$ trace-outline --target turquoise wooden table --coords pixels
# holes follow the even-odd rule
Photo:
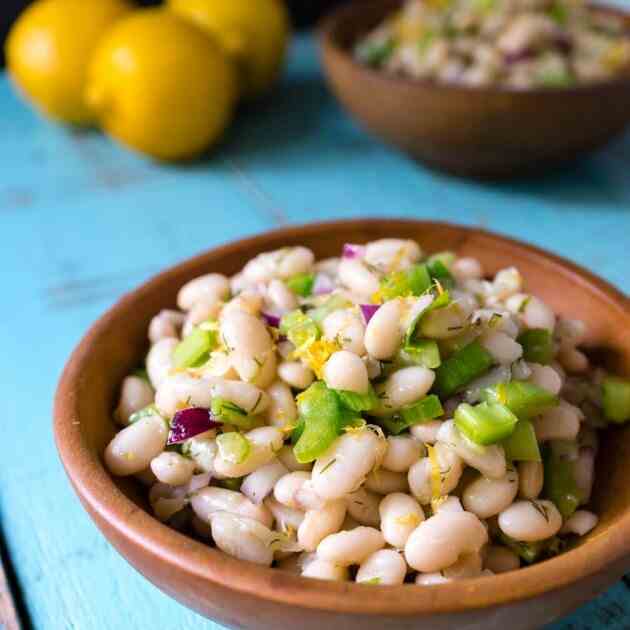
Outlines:
[[[0,78],[0,353],[0,415],[4,448],[0,468],[0,523],[7,567],[26,628],[90,630],[208,630],[218,628],[162,594],[126,564],[93,526],[70,489],[55,453],[51,432],[51,400],[64,361],[88,326],[120,295],[160,269],[217,244],[284,224],[357,216],[397,216],[438,219],[485,227],[541,245],[592,269],[629,292],[628,235],[630,231],[630,135],[590,159],[548,178],[495,185],[466,182],[431,173],[366,136],[341,112],[323,85],[311,40],[296,41],[285,81],[273,99],[252,111],[243,113],[220,151],[202,164],[179,168],[154,165],[116,147],[96,133],[75,134],[42,121],[17,100],[6,79]],[[625,629],[630,628],[630,591],[622,582],[557,625],[552,630]]]

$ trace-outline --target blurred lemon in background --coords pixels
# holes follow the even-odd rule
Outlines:
[[[246,98],[252,98],[267,90],[278,77],[284,61],[289,33],[289,19],[284,3],[280,0],[168,0],[169,7],[178,14],[194,21],[214,35],[236,63],[241,76],[241,94]]]
[[[86,69],[92,52],[100,36],[116,21],[133,7],[125,0],[38,0],[22,13],[10,32],[5,49],[8,70],[14,81],[24,94],[29,99],[45,114],[65,122],[81,125],[93,123],[93,117],[83,98]]]
[[[161,160],[181,160],[195,157],[219,139],[230,120],[237,100],[237,79],[234,67],[221,48],[211,37],[196,26],[163,8],[139,10],[122,20],[101,40],[90,66],[86,89],[86,100],[97,113],[99,122],[105,131],[123,144]],[[229,5],[233,0],[221,0]]]

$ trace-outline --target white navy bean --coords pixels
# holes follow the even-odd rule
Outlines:
[[[375,493],[382,495],[387,495],[393,492],[409,492],[409,485],[406,473],[398,472],[394,472],[380,468],[370,473],[367,477],[364,484],[366,489],[370,490]]]
[[[387,544],[399,549],[403,549],[410,535],[425,518],[424,512],[418,502],[411,495],[400,493],[392,493],[382,499],[379,505],[379,510],[381,521],[381,530]]]
[[[590,366],[587,356],[581,351],[575,348],[562,349],[557,355],[557,359],[568,373],[581,374],[587,372]]]
[[[392,409],[399,409],[404,406],[413,404],[425,396],[431,388],[435,379],[435,372],[423,366],[413,366],[404,368],[396,371],[389,377],[385,383],[384,391],[386,399],[384,405]]]
[[[273,522],[273,516],[265,504],[256,505],[240,492],[212,486],[204,488],[193,494],[191,498],[191,506],[196,516],[205,522],[209,523],[212,515],[217,512],[228,512],[255,520],[270,528]]]
[[[295,294],[288,288],[284,282],[276,279],[271,280],[267,288],[267,298],[273,308],[274,308],[280,313],[285,313],[298,307],[298,301]]]
[[[519,483],[519,496],[525,499],[536,499],[542,491],[544,483],[544,468],[542,462],[528,461],[518,463]]]
[[[286,279],[297,274],[310,272],[314,266],[315,256],[311,250],[302,246],[296,246],[283,251],[283,255],[278,259],[277,272],[280,278]]]
[[[297,499],[297,494],[306,481],[310,481],[311,477],[310,472],[304,472],[298,471],[288,473],[278,479],[274,487],[273,491],[275,499],[284,505],[291,508],[298,509],[303,509],[304,507]]]
[[[449,306],[431,311],[424,316],[421,321],[419,327],[423,336],[434,339],[449,339],[460,335],[465,327],[470,313],[464,305],[458,302],[452,302]]]
[[[376,528],[361,526],[349,531],[344,531],[329,535],[320,542],[317,548],[318,557],[341,566],[348,566],[362,563],[371,554],[384,547],[385,543],[382,533]]]
[[[255,504],[259,504],[273,491],[277,481],[289,472],[286,468],[277,458],[251,473],[244,479],[240,491]]]
[[[575,440],[578,434],[583,414],[579,408],[565,401],[561,400],[558,406],[547,410],[539,417],[534,420],[534,425],[537,439],[542,442],[552,440]]]
[[[466,553],[461,555],[455,563],[442,570],[444,577],[454,580],[467,579],[479,576],[482,571],[482,556],[480,552],[474,552],[470,553]]]
[[[295,499],[300,508],[306,510],[312,510],[322,508],[328,500],[321,497],[315,490],[312,479],[304,482],[295,494]]]
[[[483,276],[483,270],[478,260],[468,257],[463,257],[461,258],[457,258],[453,263],[450,270],[458,282],[470,279],[481,279]]]
[[[582,448],[579,452],[578,459],[573,465],[574,478],[580,494],[582,504],[588,503],[592,492],[595,474],[595,451],[591,448]]]
[[[562,525],[562,518],[557,508],[551,501],[543,500],[523,500],[514,503],[499,515],[498,523],[501,530],[508,536],[516,540],[527,542],[534,542],[547,539],[555,535],[560,529]]]
[[[583,536],[595,528],[598,522],[598,517],[592,512],[584,510],[577,510],[564,524],[561,530],[561,533],[566,534],[575,534],[579,536]]]
[[[214,463],[217,452],[217,447],[215,437],[215,431],[211,431],[196,436],[188,440],[184,443],[182,448],[186,455],[192,459],[195,465],[195,471],[202,473],[213,473],[215,476]]]
[[[436,420],[413,425],[410,429],[411,436],[422,443],[432,445],[436,443],[439,430],[442,424],[441,420]]]
[[[364,298],[370,298],[379,288],[379,281],[376,275],[366,268],[362,261],[355,259],[344,259],[339,263],[338,276],[339,282],[353,292]]]
[[[464,509],[459,498],[456,496],[449,496],[444,499],[439,501],[434,508],[434,513],[447,512],[460,512],[464,511]]]
[[[127,376],[123,382],[118,406],[115,412],[115,417],[118,423],[122,426],[127,426],[129,423],[129,417],[134,413],[146,407],[152,403],[154,398],[154,391],[150,384],[143,378],[135,376]]]
[[[197,325],[210,319],[215,319],[218,315],[221,309],[221,302],[215,302],[211,304],[204,302],[199,302],[194,305],[188,313],[185,318],[182,330],[182,337],[188,336]]]
[[[274,558],[274,551],[270,544],[274,534],[258,521],[227,512],[214,512],[211,516],[212,538],[219,549],[224,552],[239,559],[266,566],[270,566]]]
[[[462,497],[464,508],[480,518],[485,519],[498,514],[512,504],[518,492],[519,486],[518,474],[513,469],[507,471],[505,477],[498,479],[489,479],[480,475],[465,487]]]
[[[481,335],[480,340],[481,345],[490,353],[496,363],[502,365],[509,365],[520,359],[523,353],[523,347],[504,332],[494,330],[485,332]]]
[[[480,520],[473,514],[466,512],[457,513],[449,512],[443,512],[433,516],[420,524],[412,533],[405,546],[405,557],[409,566],[424,573],[430,573],[442,570],[454,564],[462,554],[471,553],[478,553],[488,540],[488,535],[486,529]]]
[[[440,495],[448,494],[457,486],[463,471],[463,462],[456,452],[444,443],[438,442],[435,446],[434,456],[439,470],[439,485]],[[430,457],[425,457],[416,462],[408,471],[408,482],[412,493],[422,505],[429,504],[434,497],[435,485],[433,465]]]
[[[315,551],[322,540],[329,535],[339,531],[344,521],[346,514],[346,505],[344,500],[339,499],[337,500],[329,501],[320,508],[307,511],[303,520],[298,530],[298,541],[306,551]]]
[[[222,318],[220,328],[221,336],[226,346],[230,352],[238,352],[252,357],[263,355],[271,349],[272,345],[272,340],[268,331],[262,320],[248,313],[241,311],[232,311],[229,315]]]
[[[177,303],[179,308],[186,311],[190,310],[196,303],[203,302],[211,304],[224,300],[229,296],[230,288],[229,281],[225,276],[215,273],[211,273],[206,275],[195,278],[184,285],[180,290],[177,297]]]
[[[359,524],[378,528],[380,525],[379,505],[383,497],[362,487],[356,491],[347,495],[345,499],[347,507],[348,513]]]
[[[296,531],[298,530],[305,517],[305,513],[300,510],[290,508],[280,503],[273,496],[269,496],[265,499],[264,504],[271,513],[274,519],[276,529],[286,532],[291,530]]]
[[[146,368],[149,379],[154,389],[157,389],[161,383],[168,375],[172,367],[172,355],[175,348],[179,343],[177,339],[171,338],[165,338],[154,344],[149,351],[146,360]]]
[[[308,577],[322,580],[337,581],[347,581],[349,577],[348,568],[340,566],[320,558],[315,558],[313,561],[306,564],[301,574],[304,577]]]
[[[326,363],[324,369],[324,378],[328,386],[333,389],[342,390],[363,394],[367,393],[369,384],[367,369],[361,358],[352,352],[345,350],[341,350],[332,354]]]
[[[485,549],[484,556],[484,568],[490,570],[495,574],[499,574],[518,569],[520,566],[520,560],[517,554],[506,547],[498,545],[490,545]]]
[[[153,414],[142,418],[118,432],[110,442],[105,451],[105,462],[111,473],[117,476],[126,476],[135,474],[145,470],[149,466],[151,461],[161,453],[165,447],[168,435],[168,426],[164,419],[158,414]]]
[[[412,437],[404,436],[389,436],[387,439],[387,449],[381,465],[385,469],[394,472],[399,472],[406,473],[409,469],[424,453],[424,448],[420,442]]]
[[[528,380],[533,384],[546,390],[556,395],[560,393],[563,385],[563,380],[561,375],[552,367],[534,363],[528,363],[531,370],[531,375]]]
[[[294,397],[288,385],[281,381],[275,381],[267,390],[267,395],[270,402],[266,416],[269,424],[282,429],[295,423],[297,416],[297,409]]]
[[[253,316],[258,316],[262,310],[264,302],[262,294],[258,290],[250,289],[244,291],[221,307],[220,316],[221,321],[231,316],[231,314],[238,311]]]
[[[192,376],[186,373],[177,373],[163,379],[156,392],[155,403],[158,409],[164,416],[169,418],[173,417],[178,410],[185,407],[195,407],[210,408],[212,396],[212,388],[213,380]]]
[[[308,388],[314,380],[314,374],[312,370],[298,361],[283,361],[278,366],[278,375],[281,380],[291,387],[302,390]]]
[[[367,428],[360,431],[353,431],[337,438],[328,450],[316,460],[312,473],[313,486],[316,493],[324,499],[334,499],[342,497],[358,488],[368,474],[382,459],[386,446],[386,441]]]
[[[150,466],[157,479],[162,482],[170,485],[177,486],[187,484],[191,479],[195,468],[195,464],[192,460],[187,458],[176,452],[165,451],[151,460]]]
[[[363,318],[359,311],[352,309],[340,309],[333,312],[324,319],[323,324],[323,328],[324,336],[329,339],[334,340],[344,349],[354,353],[360,356],[366,353],[364,342],[365,326]]]
[[[213,398],[223,398],[233,403],[250,414],[254,415],[265,412],[270,404],[270,399],[269,395],[253,384],[234,380],[215,379],[211,381],[211,394]]]
[[[179,311],[169,310],[161,310],[157,315],[153,317],[149,325],[148,336],[151,343],[154,344],[165,338],[179,338],[179,332],[184,322],[185,315]]]
[[[394,550],[390,549],[382,549],[373,553],[362,562],[358,570],[356,577],[356,583],[364,583],[384,585],[398,585],[403,583],[407,572],[407,566],[405,561],[401,554]]]
[[[485,476],[492,479],[498,479],[504,477],[506,470],[506,464],[505,453],[503,447],[499,445],[493,445],[482,447],[470,443],[459,431],[452,420],[443,423],[438,433],[438,440],[447,444],[470,466],[476,469]]]
[[[522,289],[523,279],[519,271],[514,266],[501,270],[496,274],[493,281],[492,290],[493,295],[499,299],[504,300],[517,293]]]
[[[280,449],[283,444],[283,435],[281,431],[274,427],[259,427],[248,432],[244,435],[250,444],[250,452],[244,461],[240,463],[236,463],[225,458],[219,452],[215,458],[214,463],[214,469],[219,475],[223,475],[227,477],[241,477],[247,475],[270,462],[275,457],[275,453]]]
[[[545,329],[553,332],[556,320],[555,315],[551,309],[539,299],[534,296],[530,296],[527,300],[522,313],[523,322],[527,328],[534,329],[538,328]]]
[[[417,585],[430,585],[447,583],[453,581],[444,577],[441,572],[435,572],[431,573],[418,573],[415,578],[414,583]]]
[[[400,322],[402,313],[401,308],[401,303],[399,299],[395,299],[387,302],[380,307],[372,317],[366,328],[364,342],[367,351],[373,358],[383,360],[392,358],[397,352],[402,341],[402,333]]]
[[[367,244],[365,250],[365,261],[372,266],[387,273],[404,269],[421,259],[422,251],[417,243],[411,240],[395,239],[386,238],[373,241]]]

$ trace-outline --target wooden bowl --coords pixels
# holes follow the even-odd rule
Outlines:
[[[479,88],[441,84],[386,74],[355,61],[351,53],[354,43],[402,4],[402,0],[355,0],[331,13],[322,26],[321,43],[323,64],[330,87],[348,111],[372,133],[432,167],[461,175],[488,178],[504,177],[550,168],[601,147],[624,129],[630,121],[630,78],[626,77],[606,82],[563,89],[518,90],[502,87]],[[613,9],[600,9],[626,17],[630,26],[630,16]]]
[[[479,259],[489,274],[514,264],[524,273],[528,287],[560,313],[583,319],[589,326],[588,346],[610,348],[609,357],[621,374],[630,374],[630,301],[604,281],[566,261],[535,248],[487,232],[446,224],[388,219],[347,221],[286,228],[219,247],[164,272],[124,297],[91,328],[72,355],[61,378],[55,401],[54,433],[61,460],[82,503],[101,531],[127,560],[160,589],[199,612],[232,627],[276,630],[280,628],[365,630],[446,629],[520,630],[540,627],[592,597],[620,578],[630,563],[630,428],[613,428],[604,437],[593,504],[601,523],[574,549],[558,557],[515,572],[440,585],[381,587],[307,579],[237,560],[161,524],[146,511],[146,490],[130,480],[113,479],[103,467],[101,454],[116,430],[111,420],[121,380],[145,356],[147,323],[162,308],[173,307],[181,284],[210,270],[232,275],[257,253],[289,245],[307,245],[320,257],[338,255],[344,242],[363,242],[383,237],[401,236],[416,239],[427,252],[449,249]]]

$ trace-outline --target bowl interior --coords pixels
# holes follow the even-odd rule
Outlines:
[[[287,228],[212,250],[159,275],[121,300],[93,327],[76,351],[62,379],[56,402],[55,436],[63,463],[83,502],[109,519],[135,509],[130,503],[108,503],[117,488],[139,508],[146,508],[146,490],[133,481],[109,478],[102,465],[101,454],[116,430],[111,420],[122,378],[141,362],[147,349],[146,330],[151,317],[163,308],[173,307],[178,289],[185,282],[201,274],[213,271],[229,275],[239,271],[248,260],[260,252],[289,245],[307,245],[319,258],[338,255],[344,242],[362,243],[378,238],[403,236],[417,240],[427,253],[448,250],[479,259],[489,274],[511,265],[518,267],[525,277],[527,289],[549,303],[560,314],[584,320],[589,328],[587,347],[605,350],[598,353],[619,373],[630,375],[630,311],[627,298],[601,280],[567,262],[528,246],[481,231],[443,224],[397,220],[363,220]],[[573,557],[582,571],[595,570],[630,550],[630,536],[620,537],[619,524],[624,521],[624,532],[628,534],[630,498],[630,429],[613,428],[604,437],[598,461],[598,476],[593,501],[594,508],[601,516],[600,524],[579,547],[591,547],[598,557],[591,562],[587,555]],[[550,588],[571,577],[571,556],[581,553],[579,549],[519,573],[520,590]],[[146,537],[146,545],[157,544],[149,530],[133,532],[139,539]],[[196,551],[190,562],[199,561],[200,545],[194,543]],[[356,585],[344,585],[344,593],[352,592]],[[328,584],[320,589],[333,591],[337,586]],[[510,573],[500,578],[507,586]],[[265,569],[255,575],[267,575],[270,571]],[[495,596],[489,590],[484,601]]]

